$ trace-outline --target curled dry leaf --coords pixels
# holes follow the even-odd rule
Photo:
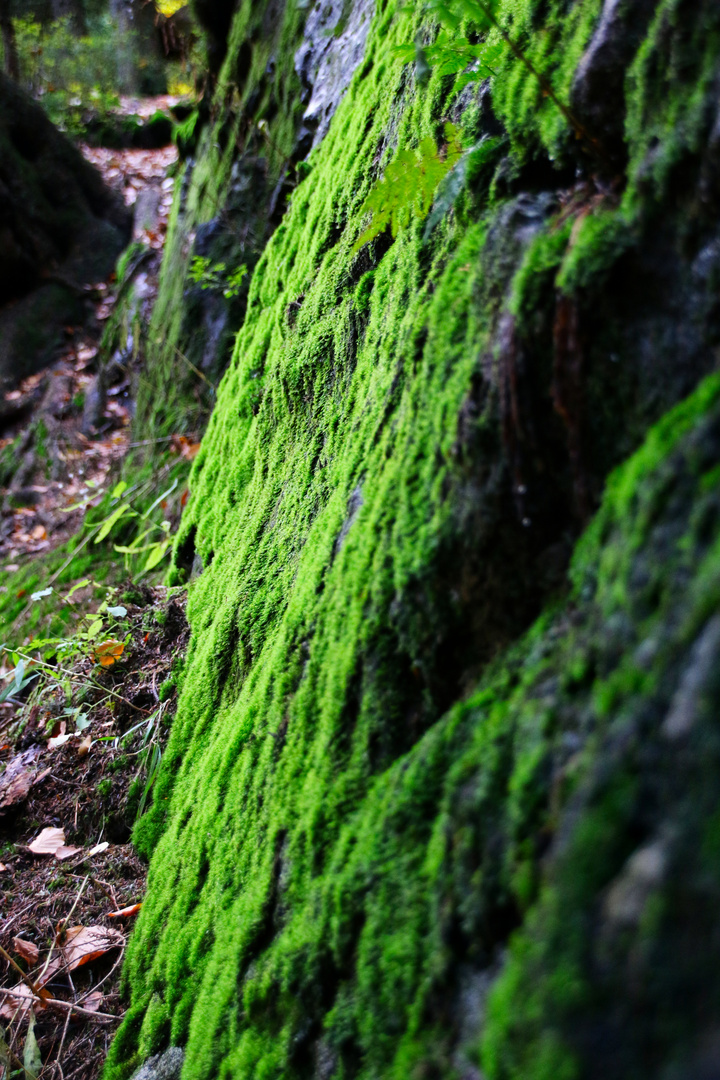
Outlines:
[[[33,747],[13,757],[0,779],[0,813],[6,808],[22,801],[27,795],[35,779],[33,764],[40,752],[40,747]]]
[[[13,937],[13,951],[23,959],[32,967],[38,962],[39,955],[39,951],[36,945],[19,937]]]
[[[132,916],[138,913],[143,903],[140,902],[133,905],[108,913],[107,917],[112,918],[119,918]]]
[[[86,735],[78,746],[77,751],[78,756],[83,757],[87,755],[92,744],[92,740],[90,735]]]
[[[58,850],[65,847],[65,835],[63,829],[49,827],[42,830],[40,834],[28,846],[30,852],[39,855],[55,855]]]
[[[98,926],[85,927],[77,926],[69,929],[66,934],[62,950],[64,962],[67,966],[67,970],[72,971],[79,967],[96,959],[112,949],[124,946],[125,940],[123,935],[119,931]]]

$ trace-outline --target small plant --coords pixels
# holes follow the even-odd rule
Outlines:
[[[158,523],[151,516],[158,507],[163,507],[178,485],[177,478],[170,487],[159,495],[147,510],[135,510],[128,496],[128,484],[124,481],[119,482],[110,493],[110,502],[116,504],[108,515],[100,522],[95,524],[93,542],[97,545],[107,538],[121,520],[125,521],[131,518],[138,518],[141,524],[137,534],[129,545],[114,545],[114,550],[126,556],[126,568],[130,570],[130,559],[141,554],[146,556],[141,568],[136,576],[140,577],[156,568],[168,552],[172,541],[170,522],[165,519]],[[81,501],[65,509],[65,513],[88,507],[97,498],[99,493],[93,490]]]
[[[495,65],[508,47],[538,81],[544,95],[554,103],[575,133],[597,159],[605,161],[604,147],[588,131],[567,105],[559,99],[549,81],[536,68],[499,22],[496,12],[497,0],[429,0],[425,9],[436,16],[442,27],[434,43],[423,45],[419,35],[414,42],[397,48],[395,53],[406,62],[415,62],[418,81],[426,81],[432,67],[441,75],[456,75],[455,90],[459,91],[470,83],[496,75]],[[373,212],[371,224],[355,243],[354,250],[359,249],[390,226],[394,238],[400,228],[408,225],[413,216],[426,217],[434,202],[436,193],[441,188],[426,234],[453,204],[464,184],[467,156],[490,157],[498,143],[496,139],[485,139],[465,153],[461,147],[457,131],[453,125],[445,124],[448,149],[443,157],[432,139],[425,139],[416,150],[401,150],[366,198],[361,210]],[[496,31],[501,40],[475,42],[458,34],[464,20],[469,20],[482,32]]]
[[[373,213],[372,221],[355,243],[354,250],[358,250],[390,226],[393,238],[397,235],[400,228],[408,225],[413,216],[425,217],[430,210],[437,187],[463,157],[463,151],[455,126],[447,122],[445,129],[447,145],[443,154],[432,139],[426,137],[415,150],[401,150],[385,171],[384,177],[372,188],[360,211]]]
[[[222,291],[223,296],[228,299],[236,297],[239,293],[244,279],[248,272],[247,266],[243,264],[232,271],[228,272],[226,264],[222,262],[212,264],[209,258],[195,255],[192,259],[189,270],[189,275],[194,284],[199,285],[202,290]]]
[[[96,790],[101,799],[107,799],[111,793],[112,789],[112,782],[111,778],[104,778],[98,782]]]
[[[554,103],[576,135],[596,158],[604,161],[606,156],[601,143],[593,137],[572,110],[558,97],[549,81],[534,65],[525,52],[510,36],[500,23],[497,13],[498,0],[429,0],[425,9],[437,17],[443,28],[435,44],[427,47],[411,46],[415,54],[422,52],[425,65],[439,67],[441,74],[451,74],[462,70],[462,61],[473,62],[471,68],[463,74],[458,84],[458,89],[469,83],[496,74],[492,66],[502,55],[503,47],[499,42],[474,45],[468,39],[458,37],[457,33],[464,20],[469,20],[483,33],[495,30],[505,45],[536,79],[544,95]]]

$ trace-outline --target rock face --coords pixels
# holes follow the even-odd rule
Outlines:
[[[498,16],[525,54],[505,48],[490,81],[457,94],[446,68],[419,80],[397,51],[436,32],[422,14],[378,3],[355,71],[322,138],[305,160],[303,83],[320,23],[338,11],[269,2],[239,9],[228,40],[213,113],[184,172],[155,318],[181,350],[191,329],[180,315],[192,242],[209,254],[225,228],[253,269],[233,352],[196,464],[175,554],[174,581],[203,566],[189,600],[193,634],[176,721],[149,811],[134,838],[152,858],[149,889],[127,956],[130,1008],[108,1059],[108,1080],[120,1080],[171,1043],[184,1046],[183,1080],[220,1077],[379,1078],[700,1080],[718,1073],[720,822],[720,375],[718,113],[720,10],[714,0],[658,0],[650,6],[501,0]],[[441,136],[451,116],[469,147],[454,202],[360,248],[367,195],[398,151]],[[169,349],[156,354],[145,414],[161,420],[185,391]],[[531,68],[604,139],[603,152],[575,134]],[[255,198],[231,209],[247,170],[258,168]],[[621,124],[601,99],[605,83],[617,98]]]
[[[83,315],[83,286],[106,278],[129,236],[130,218],[119,200],[105,187],[99,175],[61,133],[54,128],[42,110],[5,76],[0,75],[0,382],[11,383],[50,363],[65,324],[80,321]]]

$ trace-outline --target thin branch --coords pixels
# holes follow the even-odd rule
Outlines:
[[[568,106],[558,97],[549,81],[542,73],[538,71],[523,51],[512,39],[507,31],[503,28],[486,0],[476,0],[477,4],[490,22],[497,30],[516,58],[520,60],[527,69],[537,80],[545,94],[550,98],[573,129],[578,137],[586,143],[592,151],[604,164],[608,163],[607,155],[601,142],[592,135]]]

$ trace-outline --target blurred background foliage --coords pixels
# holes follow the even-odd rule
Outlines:
[[[205,60],[189,6],[181,0],[78,0],[0,0],[0,62],[4,71],[43,104],[53,122],[76,136],[82,136],[88,117],[103,117],[119,105],[120,96],[192,95]]]

